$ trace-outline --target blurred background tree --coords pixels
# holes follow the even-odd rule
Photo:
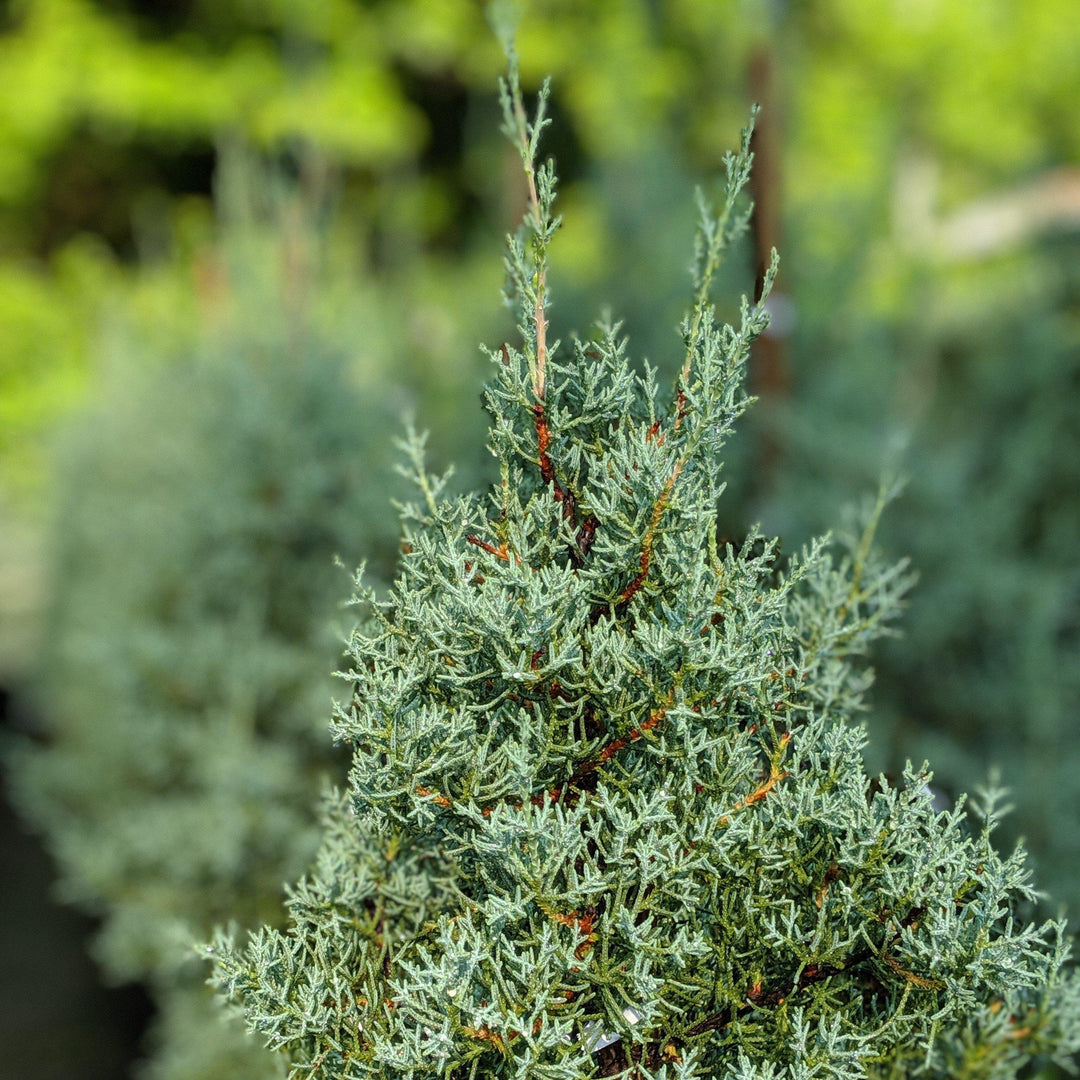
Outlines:
[[[910,554],[923,575],[904,632],[882,655],[871,723],[873,764],[895,770],[906,755],[933,757],[940,785],[952,794],[980,782],[995,762],[1015,794],[1014,832],[1028,834],[1041,883],[1076,910],[1080,899],[1080,754],[1070,746],[1080,708],[1080,162],[1080,33],[1072,0],[667,0],[528,0],[518,40],[527,82],[553,75],[556,143],[568,223],[553,253],[562,287],[552,314],[559,334],[584,325],[606,301],[653,363],[671,364],[692,215],[686,195],[694,183],[709,184],[752,98],[767,105],[759,131],[756,234],[739,280],[750,281],[763,247],[777,242],[784,258],[773,335],[758,353],[753,377],[762,399],[733,448],[724,530],[735,538],[755,519],[796,545],[891,467],[913,478],[883,533],[893,552]],[[495,80],[502,60],[479,0],[5,0],[0,3],[0,447],[0,674],[19,702],[41,655],[45,597],[63,581],[46,570],[44,537],[65,526],[60,482],[70,459],[54,438],[62,419],[99,391],[105,350],[113,384],[146,364],[170,365],[204,335],[221,286],[212,180],[227,149],[243,144],[329,193],[316,241],[324,269],[314,299],[355,384],[390,408],[412,403],[433,434],[433,458],[482,469],[479,343],[509,334],[487,303],[501,279],[497,239],[520,210],[515,168],[496,134]],[[117,325],[150,347],[114,349]]]
[[[159,1079],[273,1077],[275,1064],[213,1007],[191,945],[224,919],[255,925],[275,909],[283,878],[305,871],[318,839],[312,789],[342,780],[344,764],[327,737],[325,714],[345,621],[337,602],[350,577],[333,560],[368,561],[374,582],[388,579],[397,532],[387,499],[395,389],[384,374],[377,392],[365,387],[357,306],[319,238],[318,216],[326,195],[308,169],[295,180],[233,152],[218,167],[216,240],[193,283],[188,325],[173,317],[153,327],[113,329],[101,388],[68,433],[59,458],[46,640],[30,689],[41,720],[10,752],[9,782],[17,807],[42,834],[59,870],[59,892],[102,920],[92,950],[110,981],[145,980],[157,1010],[152,1059],[140,1073]]]

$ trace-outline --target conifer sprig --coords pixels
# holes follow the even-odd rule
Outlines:
[[[531,347],[530,368],[536,404],[542,409],[546,387],[547,331],[547,253],[550,242],[562,221],[551,213],[555,198],[555,174],[551,164],[537,165],[540,137],[550,121],[545,114],[551,86],[546,79],[538,98],[535,116],[531,123],[527,118],[521,92],[516,54],[510,45],[508,76],[499,83],[500,99],[503,112],[503,132],[519,148],[528,187],[528,207],[525,223],[532,229],[531,254],[527,256],[519,238],[511,241],[509,257],[509,279],[522,299],[531,304],[523,316],[532,323],[523,327],[523,335]]]
[[[911,574],[874,554],[871,540],[887,491],[838,551],[824,539],[784,564],[777,543],[754,532],[739,544],[719,542],[720,450],[747,401],[742,377],[753,338],[765,328],[775,257],[759,302],[743,299],[737,325],[720,324],[708,299],[718,260],[747,222],[740,195],[750,166],[749,132],[729,162],[719,211],[701,215],[692,309],[681,329],[686,359],[671,401],[664,403],[653,372],[633,369],[617,324],[606,321],[567,351],[547,339],[547,250],[555,231],[553,166],[536,164],[546,97],[527,121],[513,57],[502,91],[506,132],[521,152],[529,194],[523,229],[507,243],[508,298],[518,306],[521,344],[491,351],[495,376],[485,396],[501,481],[487,494],[446,501],[424,471],[419,439],[408,444],[423,503],[403,509],[404,550],[395,587],[350,642],[349,698],[336,709],[333,732],[355,749],[348,798],[329,803],[325,847],[313,874],[290,893],[291,931],[265,931],[243,947],[223,935],[215,946],[217,983],[292,1064],[294,1077],[567,1080],[603,1076],[762,1080],[1012,1077],[1035,1053],[1063,1057],[1080,1045],[1080,1005],[1062,925],[1024,926],[1018,912],[1032,891],[1022,852],[1000,858],[986,828],[971,832],[962,809],[934,811],[927,770],[909,769],[899,784],[865,775],[857,717],[870,676],[859,659],[899,611]]]

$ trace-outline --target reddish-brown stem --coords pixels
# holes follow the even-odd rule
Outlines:
[[[598,770],[601,765],[610,760],[620,751],[660,724],[663,720],[674,699],[673,690],[662,705],[653,710],[642,724],[622,737],[611,741],[602,748],[597,757],[586,761],[579,765],[566,784],[567,789],[577,787],[587,777]]]
[[[780,771],[775,765],[771,770],[769,776],[764,779],[755,790],[737,802],[732,808],[732,813],[737,812],[762,800],[783,780],[791,774],[785,771]],[[726,815],[719,820],[721,824],[729,823],[729,817]]]
[[[770,794],[779,783],[790,776],[789,772],[780,768],[778,760],[774,759],[771,765],[769,774],[758,786],[755,790],[736,802],[730,813],[735,813],[764,799]],[[790,733],[786,732],[780,738],[780,748],[781,752],[788,746],[791,740]],[[726,825],[729,821],[729,816],[725,815],[720,819],[720,823]]]
[[[432,797],[432,801],[437,805],[444,808],[449,808],[452,804],[451,799],[445,795],[436,793],[430,789],[422,785],[417,785],[414,790],[416,794],[423,798]]]
[[[674,428],[677,432],[686,414],[688,402],[684,390],[680,388],[676,397],[676,413],[674,423]],[[688,378],[689,372],[688,367],[684,374],[684,380]]]
[[[587,556],[594,542],[596,530],[599,524],[599,520],[594,514],[588,514],[584,520],[577,534],[576,543],[582,559]]]
[[[635,595],[647,578],[654,546],[656,530],[673,492],[675,484],[682,469],[683,461],[678,461],[666,482],[664,489],[654,505],[649,524],[643,539],[638,573],[617,599],[616,606],[623,606]]]
[[[497,547],[490,543],[474,535],[467,535],[466,541],[478,547],[504,561],[509,561],[509,555],[507,547],[504,542]]]
[[[548,453],[548,447],[550,443],[550,429],[547,422],[545,407],[542,400],[537,400],[533,406],[534,422],[537,435],[538,457],[541,475],[545,483],[549,483],[553,485],[557,501],[562,501],[563,493],[555,478],[553,464]]]

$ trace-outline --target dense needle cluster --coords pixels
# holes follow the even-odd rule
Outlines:
[[[749,129],[727,163],[727,185],[717,210],[701,201],[692,308],[680,328],[684,361],[669,401],[649,369],[635,371],[614,323],[566,346],[548,339],[548,248],[557,229],[554,167],[537,159],[547,90],[529,121],[513,63],[503,93],[506,132],[520,149],[528,186],[527,218],[507,249],[508,298],[520,313],[521,344],[492,351],[495,376],[486,398],[500,479],[488,494],[444,499],[444,481],[425,472],[420,439],[406,444],[419,499],[403,509],[403,557],[388,599],[357,589],[369,616],[350,642],[349,694],[335,714],[334,733],[354,748],[349,791],[327,801],[323,848],[312,874],[289,891],[289,930],[264,929],[242,945],[223,933],[214,947],[216,983],[243,1008],[249,1024],[307,1080],[432,1077],[567,1080],[610,1075],[756,1079],[1013,1077],[1036,1054],[1063,1059],[1080,1043],[1080,1006],[1061,924],[1026,925],[1019,914],[1033,894],[1021,851],[999,856],[991,842],[999,801],[991,792],[973,809],[935,810],[927,770],[910,769],[896,783],[866,775],[857,716],[870,677],[860,658],[897,612],[911,579],[904,565],[884,565],[871,547],[885,492],[852,535],[781,560],[777,542],[752,533],[737,544],[723,539],[720,450],[747,402],[742,379],[752,340],[764,330],[775,257],[758,302],[744,299],[735,325],[718,322],[709,291],[721,257],[748,224],[741,193],[750,171]]]

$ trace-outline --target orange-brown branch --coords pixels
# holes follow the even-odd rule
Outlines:
[[[611,760],[617,753],[655,728],[662,722],[674,699],[674,690],[671,690],[664,703],[652,711],[642,724],[625,735],[606,744],[600,751],[596,758],[590,759],[578,766],[566,785],[566,789],[578,787],[584,779],[599,769],[601,765]]]
[[[498,547],[474,535],[467,535],[466,541],[478,547],[504,561],[509,561],[509,555],[506,543],[501,543]]]
[[[441,807],[447,808],[452,805],[452,800],[446,795],[435,793],[430,789],[422,785],[417,785],[414,790],[416,794],[422,797],[432,797],[432,801],[437,805]]]
[[[683,463],[681,459],[675,466],[653,508],[649,524],[642,542],[642,549],[639,561],[639,572],[621,594],[616,602],[616,606],[623,606],[634,596],[646,580],[651,561],[657,528],[671,497],[677,480],[682,470]]]
[[[676,413],[674,423],[674,429],[678,431],[686,414],[688,405],[687,398],[684,390],[680,388],[677,394],[676,401]],[[688,366],[684,373],[684,381],[689,375]]]
[[[538,460],[542,478],[545,483],[553,484],[556,501],[563,501],[563,492],[555,477],[553,464],[548,453],[551,435],[546,416],[545,406],[543,400],[537,400],[533,406],[534,423],[537,436]]]
[[[600,761],[606,762],[627,745],[639,739],[646,733],[658,725],[665,717],[668,706],[665,705],[651,713],[649,717],[638,728],[634,729],[624,737],[613,741],[603,748],[600,755]]]
[[[765,799],[776,787],[779,783],[790,776],[789,772],[780,768],[778,761],[774,760],[771,765],[769,775],[760,783],[756,789],[735,803],[729,814],[736,813]],[[785,732],[781,738],[780,743],[781,751],[790,743],[790,734]],[[720,820],[720,824],[725,825],[729,823],[729,815],[724,815]]]
[[[499,1033],[490,1029],[485,1023],[478,1028],[464,1026],[461,1031],[468,1037],[479,1040],[489,1042],[503,1055],[508,1053],[506,1042]]]

